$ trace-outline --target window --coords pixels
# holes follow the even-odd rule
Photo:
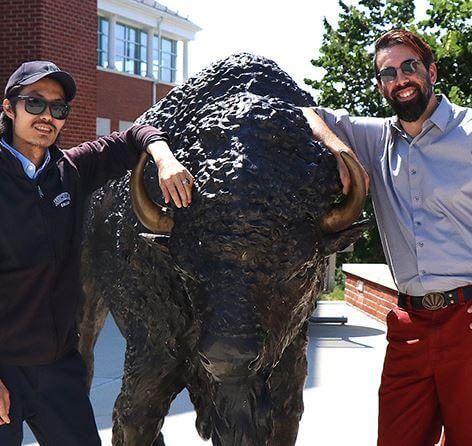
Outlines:
[[[146,31],[123,23],[115,22],[115,19],[98,16],[97,43],[97,63],[98,67],[110,68],[108,61],[113,59],[113,69],[126,73],[146,77],[149,69],[154,79],[170,83],[176,83],[178,42],[168,37],[161,37],[152,33],[148,35]],[[148,54],[148,39],[152,35],[152,54]],[[113,36],[113,42],[109,39]],[[112,54],[109,54],[109,47]]]
[[[104,67],[108,67],[108,53],[109,31],[109,22],[106,18],[98,17],[97,50],[97,61],[98,65]]]
[[[161,42],[161,47],[160,70],[160,80],[168,82],[175,82],[176,76],[176,67],[177,45],[177,41],[162,37]]]
[[[97,136],[103,136],[108,135],[110,134],[111,122],[109,118],[105,118],[97,117],[96,120],[96,130]]]
[[[146,59],[147,53],[147,33],[123,24],[116,23],[115,64],[117,70],[128,73],[146,76],[147,63]]]
[[[120,120],[119,123],[119,131],[123,131],[128,129],[129,128],[134,125],[134,122],[130,121],[126,121]]]
[[[154,35],[153,38],[153,45],[152,66],[152,72],[153,76],[155,79],[159,79],[159,75],[160,57],[159,58],[160,51],[159,44],[159,40],[158,36]]]

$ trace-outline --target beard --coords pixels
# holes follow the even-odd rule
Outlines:
[[[420,85],[412,82],[407,85],[392,91],[392,95],[385,98],[389,104],[400,119],[406,122],[413,122],[418,120],[425,111],[433,93],[433,85],[428,74],[423,85]],[[396,92],[407,87],[416,87],[417,93],[415,97],[408,101],[404,102],[399,101],[396,97]]]

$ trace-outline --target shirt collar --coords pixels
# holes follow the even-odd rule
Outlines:
[[[439,104],[433,113],[430,117],[426,122],[430,121],[434,124],[443,132],[446,130],[452,111],[452,105],[445,95],[438,95],[438,100]]]
[[[425,121],[423,125],[423,130],[430,122],[435,125],[443,132],[446,130],[452,111],[452,105],[445,95],[441,94],[442,95],[437,95],[438,103],[437,107],[429,118]],[[391,116],[390,121],[391,126],[397,132],[402,135],[406,135],[401,125],[399,118],[396,115],[392,117]]]
[[[393,134],[404,135],[402,136],[408,137],[408,136],[402,127],[399,119],[397,115],[394,116],[389,118],[392,131]]]
[[[3,137],[1,141],[2,146],[6,148],[13,156],[19,160],[21,164],[26,175],[31,179],[36,179],[39,175],[45,168],[50,161],[51,157],[49,149],[47,149],[45,158],[41,166],[37,169],[35,165],[31,161],[18,151],[11,146]]]

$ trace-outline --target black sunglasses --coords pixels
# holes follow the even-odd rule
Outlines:
[[[397,68],[393,67],[386,67],[377,73],[377,77],[381,82],[386,83],[392,82],[397,76]],[[400,68],[405,75],[410,75],[416,72],[421,61],[414,59],[408,59],[400,64]]]
[[[52,117],[59,120],[63,120],[66,119],[70,112],[70,107],[65,101],[61,100],[51,101],[47,101],[43,99],[32,96],[15,96],[9,99],[13,103],[23,100],[25,101],[25,110],[29,113],[35,115],[41,115],[48,106]]]

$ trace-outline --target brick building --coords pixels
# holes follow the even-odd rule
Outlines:
[[[345,301],[358,308],[364,312],[377,319],[385,323],[389,311],[396,306],[397,300],[397,289],[390,271],[387,265],[383,264],[343,264],[342,269],[346,276],[345,285]]]
[[[62,145],[66,148],[88,139],[117,130],[126,128],[139,115],[167,93],[175,84],[186,79],[188,75],[188,42],[193,40],[200,28],[187,19],[153,0],[0,0],[0,15],[2,22],[0,45],[2,60],[0,67],[0,86],[2,93],[9,74],[25,60],[51,60],[73,75],[77,83],[78,93],[72,104],[72,112],[62,133]]]

